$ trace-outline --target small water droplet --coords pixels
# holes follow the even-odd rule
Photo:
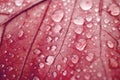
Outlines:
[[[79,60],[79,59],[78,55],[73,55],[71,59],[71,60],[75,65]]]
[[[81,27],[77,27],[75,30],[75,31],[77,34],[81,34],[83,32],[83,28]]]
[[[77,17],[73,19],[73,23],[77,25],[83,25],[85,21],[83,17],[79,16],[77,16]]]
[[[54,78],[57,77],[57,72],[53,72],[53,76]]]
[[[33,53],[34,51],[34,54],[36,54],[38,55],[42,52],[38,49],[34,49]]]
[[[13,43],[13,40],[11,39],[9,39],[9,43]]]
[[[9,66],[8,69],[10,71],[14,70],[13,69],[13,67]]]
[[[13,8],[11,8],[7,10],[9,11],[7,12],[12,13],[13,12]]]
[[[39,77],[35,76],[34,75],[33,80],[40,80]]]
[[[21,6],[22,6],[22,5],[24,1],[25,0],[15,0],[16,7],[17,5],[18,7]]]
[[[60,22],[64,16],[64,11],[62,10],[57,10],[53,13],[52,17],[51,17],[54,22]]]
[[[102,73],[100,72],[98,72],[97,75],[98,77],[102,77]]]
[[[76,44],[75,46],[77,50],[78,49],[79,51],[83,51],[87,43],[85,39],[80,39]]]
[[[47,65],[51,65],[54,61],[54,56],[48,56],[46,59],[46,63]]]
[[[67,75],[67,71],[65,71],[67,70],[63,71],[63,76],[66,76]]]
[[[118,63],[117,60],[113,59],[115,58],[110,58],[109,61],[110,68],[117,68],[118,67]]]
[[[53,32],[58,33],[60,32],[62,28],[61,25],[58,24],[54,26],[56,27],[53,28]]]
[[[92,23],[88,23],[87,26],[87,28],[92,28],[93,24]]]
[[[120,13],[120,9],[116,4],[112,4],[109,6],[109,10],[111,13],[111,15],[116,16],[118,16]]]
[[[92,2],[94,1],[90,0],[81,0],[80,5],[81,9],[86,10],[88,10],[92,8],[93,4]]]
[[[58,64],[56,67],[59,72],[61,68],[61,65]]]
[[[23,29],[22,31],[21,29],[18,33],[18,37],[22,37],[24,33]]]
[[[109,23],[109,19],[104,19],[104,21],[106,24]]]
[[[86,33],[86,37],[88,38],[91,38],[92,36],[92,34],[90,33]]]
[[[94,54],[92,53],[88,53],[87,57],[86,55],[86,60],[88,61],[92,61],[94,56]]]
[[[88,22],[92,21],[93,17],[90,15],[86,17],[86,19]]]
[[[42,68],[44,68],[45,64],[44,66],[44,63],[39,63],[39,67]]]
[[[47,42],[51,42],[52,41],[52,37],[48,36],[47,38]]]
[[[12,37],[12,35],[11,34],[7,34],[7,36],[6,36],[8,39]]]
[[[113,48],[114,47],[114,43],[111,41],[107,41],[107,44],[109,48]]]
[[[58,47],[54,45],[51,47],[51,51],[55,51],[57,48]]]
[[[64,63],[66,63],[68,59],[66,58],[68,57],[64,57],[63,60]]]
[[[77,80],[74,75],[70,80]]]

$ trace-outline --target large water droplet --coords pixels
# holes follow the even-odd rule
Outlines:
[[[112,4],[109,6],[109,10],[111,13],[111,15],[116,16],[118,16],[120,13],[120,6],[119,8],[116,4]]]
[[[111,68],[117,68],[118,66],[118,64],[117,60],[113,59],[115,58],[110,58],[109,60],[109,64]]]
[[[77,27],[75,30],[75,31],[77,34],[81,34],[83,32],[83,28],[81,27]]]
[[[60,22],[64,16],[64,11],[62,10],[57,10],[53,13],[52,17],[51,17],[54,22]]]
[[[81,0],[80,5],[81,9],[86,10],[88,10],[92,8],[93,4],[92,2],[94,1],[90,0]]]
[[[58,24],[54,26],[56,27],[53,28],[53,32],[58,33],[60,32],[62,28],[61,25]]]
[[[79,59],[78,55],[73,55],[71,59],[71,60],[75,65],[77,63]]]
[[[46,59],[46,63],[47,65],[51,65],[54,61],[54,56],[48,56]]]
[[[79,51],[83,51],[86,45],[86,40],[84,39],[80,39],[76,44],[75,46],[77,50],[78,49]]]
[[[33,53],[34,51],[34,54],[36,54],[38,55],[42,52],[38,49],[34,49]]]
[[[114,47],[114,43],[111,41],[107,41],[107,44],[109,48],[113,48]]]
[[[16,7],[17,6],[22,6],[22,5],[24,1],[25,0],[15,0]]]
[[[73,23],[77,25],[83,25],[85,21],[83,17],[79,16],[73,19]]]
[[[86,60],[88,61],[92,61],[94,56],[94,54],[92,53],[88,53],[87,57],[86,55]]]
[[[44,68],[45,64],[44,66],[44,63],[39,63],[39,67],[42,68]]]

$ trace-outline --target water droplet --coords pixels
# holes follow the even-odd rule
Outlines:
[[[57,77],[57,72],[53,72],[53,76],[54,78]]]
[[[73,23],[77,25],[83,25],[85,21],[83,17],[79,16],[73,19]]]
[[[100,72],[98,72],[97,75],[98,77],[102,77],[102,73]]]
[[[51,47],[51,51],[55,51],[57,48],[58,47],[54,45]]]
[[[78,55],[73,55],[71,59],[71,60],[75,65],[79,60],[79,59]]]
[[[12,35],[11,34],[7,34],[7,36],[6,36],[8,39],[12,37]]]
[[[70,80],[77,80],[74,75]]]
[[[13,12],[13,8],[11,8],[7,10],[9,11],[7,12],[12,13]]]
[[[35,76],[34,75],[33,80],[40,80],[39,77]]]
[[[80,5],[81,9],[86,10],[88,10],[92,8],[93,4],[92,2],[94,1],[90,0],[81,0]]]
[[[86,33],[86,37],[88,38],[91,38],[92,36],[92,34],[90,33]]]
[[[93,17],[90,15],[86,17],[86,19],[88,22],[92,21]]]
[[[13,67],[9,66],[8,69],[10,71],[14,70],[13,69]]]
[[[67,75],[67,71],[65,71],[67,70],[63,71],[63,76],[66,76]]]
[[[87,57],[86,55],[86,60],[88,61],[92,61],[94,56],[94,54],[92,53],[88,53]]]
[[[62,66],[58,64],[57,66],[56,66],[58,71],[60,71],[61,67]]]
[[[52,37],[48,36],[47,38],[47,42],[51,42],[52,41]]]
[[[86,40],[84,39],[80,39],[76,44],[75,46],[77,50],[78,49],[79,51],[83,51],[86,45]]]
[[[57,10],[53,13],[52,17],[51,17],[54,22],[60,22],[64,16],[64,11],[62,10]]]
[[[18,37],[22,37],[24,33],[23,29],[22,31],[21,29],[18,33]]]
[[[13,43],[13,40],[11,39],[9,39],[9,43]]]
[[[81,34],[83,32],[83,28],[81,27],[77,27],[75,30],[75,31],[77,34]]]
[[[51,65],[54,61],[54,56],[48,56],[46,59],[46,63],[47,65]]]
[[[107,44],[109,48],[113,48],[114,47],[114,43],[111,41],[107,41]]]
[[[109,64],[111,68],[117,68],[118,66],[118,64],[117,60],[113,59],[115,58],[110,58],[109,60]]]
[[[25,0],[15,0],[16,7],[17,5],[18,7],[21,6],[22,6],[22,5],[24,1]]]
[[[34,49],[33,53],[34,51],[34,54],[36,54],[38,55],[42,52],[38,49]]]
[[[92,28],[93,24],[92,23],[88,23],[87,26],[87,28]]]
[[[111,4],[109,7],[109,11],[111,11],[111,15],[116,16],[118,16],[120,13],[120,8],[115,4]]]
[[[109,23],[109,19],[104,19],[104,21],[106,24]]]
[[[44,63],[39,63],[39,67],[42,68],[44,68],[45,64],[44,66]]]
[[[68,57],[64,57],[63,60],[64,63],[66,63],[68,59],[66,58]]]
[[[54,29],[53,27],[53,32],[58,33],[60,32],[62,28],[61,25],[57,24],[59,25],[55,25]]]

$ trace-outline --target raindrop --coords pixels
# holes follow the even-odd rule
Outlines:
[[[47,42],[51,42],[52,41],[52,37],[48,36],[47,38]]]
[[[87,28],[92,28],[93,24],[92,23],[88,23],[87,26]]]
[[[117,60],[113,59],[115,58],[110,58],[109,60],[109,64],[111,68],[117,68],[118,66],[118,64]]]
[[[67,75],[67,71],[65,71],[67,70],[63,71],[63,76],[66,76]]]
[[[57,48],[58,47],[54,45],[51,47],[51,51],[55,51]]]
[[[118,16],[120,13],[120,8],[115,4],[113,4],[109,6],[109,11],[111,11],[111,15],[116,16]]]
[[[83,28],[81,27],[79,27],[75,29],[75,31],[77,34],[81,34],[83,32]]]
[[[81,9],[86,10],[88,10],[92,8],[93,4],[92,2],[94,1],[90,0],[81,0],[80,5]]]
[[[47,65],[51,65],[54,61],[54,56],[48,56],[46,59],[46,63]]]
[[[86,17],[86,19],[88,22],[92,21],[93,17],[90,15]]]
[[[66,63],[68,59],[66,58],[68,57],[64,57],[63,60],[64,63]]]
[[[10,71],[14,70],[13,69],[13,67],[9,66],[8,69]]]
[[[58,71],[61,69],[61,65],[58,64],[56,67]]]
[[[89,53],[86,57],[87,62],[88,61],[92,61],[94,56],[94,54],[93,53]]]
[[[85,22],[83,17],[79,16],[77,16],[77,17],[73,19],[73,23],[77,25],[83,25],[84,23]]]
[[[76,44],[75,46],[77,50],[78,49],[79,51],[83,51],[86,45],[86,40],[84,39],[80,39]]]
[[[22,5],[24,1],[25,0],[15,0],[16,7],[17,5],[18,7],[21,6],[22,6]]]
[[[92,34],[90,33],[86,33],[86,37],[88,38],[91,38],[92,36]]]
[[[97,75],[98,77],[102,77],[102,76],[101,72],[98,72]]]
[[[22,31],[21,29],[18,33],[18,37],[22,37],[24,33],[23,29]]]
[[[34,49],[33,53],[34,51],[34,54],[36,54],[38,55],[42,52],[38,49]]]
[[[71,59],[71,61],[75,64],[79,61],[79,57],[77,55],[73,55]]]
[[[40,80],[39,77],[35,76],[34,75],[33,80]]]
[[[42,68],[44,68],[45,64],[44,66],[44,63],[39,63],[39,67]]]
[[[9,39],[9,43],[13,43],[13,40],[11,39]]]
[[[111,41],[107,41],[107,44],[109,48],[113,48],[114,47],[114,43]]]
[[[12,35],[11,34],[7,34],[7,36],[6,36],[8,39],[12,37]]]
[[[64,11],[62,10],[57,10],[53,13],[52,17],[51,17],[54,22],[60,22],[64,16]]]
[[[54,26],[56,27],[53,28],[53,32],[58,33],[60,32],[62,28],[61,25],[58,24]]]
[[[109,19],[104,19],[104,21],[106,24],[109,23]]]
[[[53,72],[53,76],[54,78],[57,77],[57,72]]]

